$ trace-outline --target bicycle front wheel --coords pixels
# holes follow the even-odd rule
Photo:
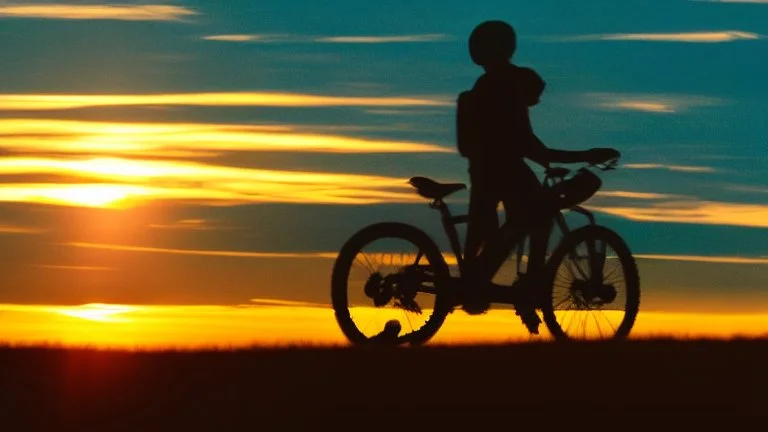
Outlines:
[[[410,225],[399,223],[380,223],[366,227],[352,236],[342,247],[333,268],[332,279],[332,302],[338,324],[349,341],[355,344],[361,344],[383,334],[391,321],[398,321],[401,332],[391,339],[392,344],[421,344],[429,340],[440,328],[449,310],[447,297],[443,291],[450,276],[448,267],[439,249],[426,233]]]
[[[553,253],[548,264],[548,276],[543,287],[545,291],[542,307],[543,317],[549,331],[557,340],[600,340],[623,339],[628,336],[634,324],[639,308],[640,297],[639,276],[635,261],[627,245],[619,235],[606,227],[590,225],[575,230],[567,235]]]

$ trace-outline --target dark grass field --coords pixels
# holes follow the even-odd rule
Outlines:
[[[407,429],[424,420],[433,426],[452,430],[462,423],[474,425],[527,420],[545,426],[556,422],[580,426],[603,425],[620,430],[652,415],[656,421],[675,417],[687,424],[714,425],[717,421],[755,423],[763,431],[768,414],[768,339],[719,341],[713,340],[680,341],[671,339],[607,343],[531,343],[485,346],[429,346],[418,348],[361,347],[309,347],[233,350],[142,352],[47,348],[0,348],[0,431],[121,430],[310,430],[325,422],[352,430],[366,430],[387,424]],[[620,416],[625,423],[612,423]]]

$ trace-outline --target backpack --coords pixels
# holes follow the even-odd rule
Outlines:
[[[481,93],[474,89],[461,92],[458,96],[456,111],[456,138],[459,155],[466,158],[472,158],[479,155],[488,136],[506,136],[512,125],[499,124],[497,119],[489,109],[497,105],[498,101],[481,100]],[[539,75],[533,69],[522,67],[515,67],[514,71],[515,75],[515,85],[520,86],[518,92],[521,98],[520,102],[529,107],[539,103],[539,99],[546,85]]]

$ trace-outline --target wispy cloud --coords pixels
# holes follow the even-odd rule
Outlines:
[[[596,196],[608,197],[617,198],[640,199],[645,200],[653,200],[664,199],[672,197],[672,195],[664,194],[653,193],[643,192],[621,191],[597,191]]]
[[[419,35],[401,35],[379,36],[342,36],[322,37],[317,39],[318,42],[335,43],[353,43],[362,44],[395,43],[432,42],[438,42],[448,40],[451,38],[447,35],[443,34],[421,34]]]
[[[191,156],[210,156],[225,151],[277,151],[343,153],[446,153],[454,150],[436,144],[380,139],[374,139],[337,135],[327,132],[313,132],[305,127],[295,126],[177,123],[126,123],[75,121],[38,119],[0,119],[0,148],[17,153],[49,153],[128,155]],[[327,131],[333,128],[320,128]]]
[[[680,172],[701,173],[713,173],[717,171],[714,167],[702,166],[674,165],[669,165],[652,163],[634,163],[630,164],[626,164],[622,167],[630,169],[656,169]]]
[[[633,256],[638,259],[661,260],[695,262],[715,263],[734,264],[768,264],[768,258],[762,257],[750,257],[728,256],[708,256],[686,255],[644,254],[634,254]]]
[[[419,43],[440,42],[451,40],[451,36],[444,34],[420,34],[398,35],[364,35],[342,36],[307,36],[284,34],[219,34],[203,36],[202,39],[212,41],[251,43],[327,43],[350,44],[374,44],[397,43]]]
[[[728,30],[724,31],[677,32],[665,33],[625,33],[567,36],[546,38],[544,41],[570,42],[605,41],[633,41],[656,42],[710,43],[716,43],[729,42],[741,40],[753,40],[762,39],[761,35],[756,33],[733,30]]]
[[[590,205],[586,207],[596,211],[638,221],[684,223],[722,225],[768,228],[768,205],[709,201],[697,201],[691,200],[656,203],[650,206],[624,206]]]
[[[728,185],[724,187],[729,190],[740,192],[754,193],[759,194],[768,194],[768,187],[761,187],[742,185]]]
[[[333,251],[325,252],[269,252],[247,251],[217,250],[204,250],[154,247],[83,242],[70,242],[64,244],[71,247],[131,252],[161,253],[168,254],[214,256],[240,258],[281,259],[337,259],[338,253]],[[410,254],[379,252],[367,252],[365,256],[369,263],[388,265],[398,265],[413,262],[416,256],[415,254]],[[457,265],[456,259],[449,255],[446,259],[446,263],[450,265]]]
[[[692,1],[699,2],[722,3],[732,3],[736,4],[740,3],[745,4],[768,4],[768,0],[690,0]]]
[[[0,202],[26,202],[93,207],[125,207],[148,201],[169,200],[226,205],[265,202],[332,204],[365,204],[389,202],[413,202],[420,199],[406,183],[404,178],[343,173],[288,171],[242,168],[181,161],[133,160],[113,158],[66,159],[8,157],[0,159],[0,175],[57,176],[63,179],[57,183],[0,183]]]
[[[285,41],[288,36],[280,34],[220,34],[218,35],[209,35],[201,37],[203,40],[229,42],[247,42],[254,43],[258,42],[262,43],[269,42]]]
[[[37,228],[16,225],[12,225],[4,224],[0,223],[0,234],[39,234],[45,232],[45,230]]]
[[[168,223],[156,224],[150,224],[148,228],[177,230],[188,230],[201,231],[217,229],[221,229],[221,227],[215,226],[205,219],[183,219]]]
[[[30,4],[13,3],[9,4],[0,4],[0,18],[26,18],[72,20],[113,20],[136,21],[179,21],[198,14],[195,10],[183,7],[168,5],[139,5],[93,4],[89,5],[77,4],[51,3]]]
[[[693,95],[655,94],[631,94],[609,93],[587,93],[581,96],[587,103],[600,109],[619,110],[628,110],[655,113],[678,113],[692,108],[707,107],[723,105],[724,101],[716,98]]]
[[[48,269],[59,270],[84,271],[115,271],[118,269],[111,267],[89,266],[60,265],[46,264],[32,264],[33,267]]]
[[[65,243],[68,246],[82,248],[134,252],[162,253],[169,254],[192,255],[246,258],[296,259],[300,258],[303,259],[313,258],[318,259],[336,259],[337,253],[314,252],[303,252],[291,253],[242,251],[224,250],[205,250],[149,247],[81,242]]]
[[[336,96],[288,93],[252,92],[217,92],[215,93],[196,93],[99,95],[79,94],[0,94],[0,110],[53,110],[113,106],[236,106],[303,107],[358,107],[453,106],[452,98],[398,97],[370,97]]]
[[[331,305],[327,304],[310,302],[301,301],[297,301],[277,299],[271,299],[257,298],[255,299],[250,299],[251,303],[242,306],[246,307],[251,306],[271,306],[294,307],[314,307],[327,308]]]

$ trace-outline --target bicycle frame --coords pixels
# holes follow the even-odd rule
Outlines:
[[[529,224],[522,227],[509,225],[506,221],[497,231],[497,235],[481,251],[477,259],[477,280],[490,281],[506,260],[515,245],[518,245],[517,262],[517,269],[520,270],[523,255],[524,241],[530,230]],[[468,223],[468,215],[452,215],[448,206],[442,199],[431,201],[430,207],[440,212],[443,229],[449,241],[461,275],[466,275],[465,261],[462,247],[456,227],[457,223]],[[568,234],[571,230],[566,221],[562,211],[557,211],[552,216],[556,225],[564,235]],[[594,216],[591,212],[580,206],[574,206],[566,209],[584,215],[592,226],[596,223]],[[562,176],[546,174],[542,183],[547,187],[557,183],[562,180]]]

